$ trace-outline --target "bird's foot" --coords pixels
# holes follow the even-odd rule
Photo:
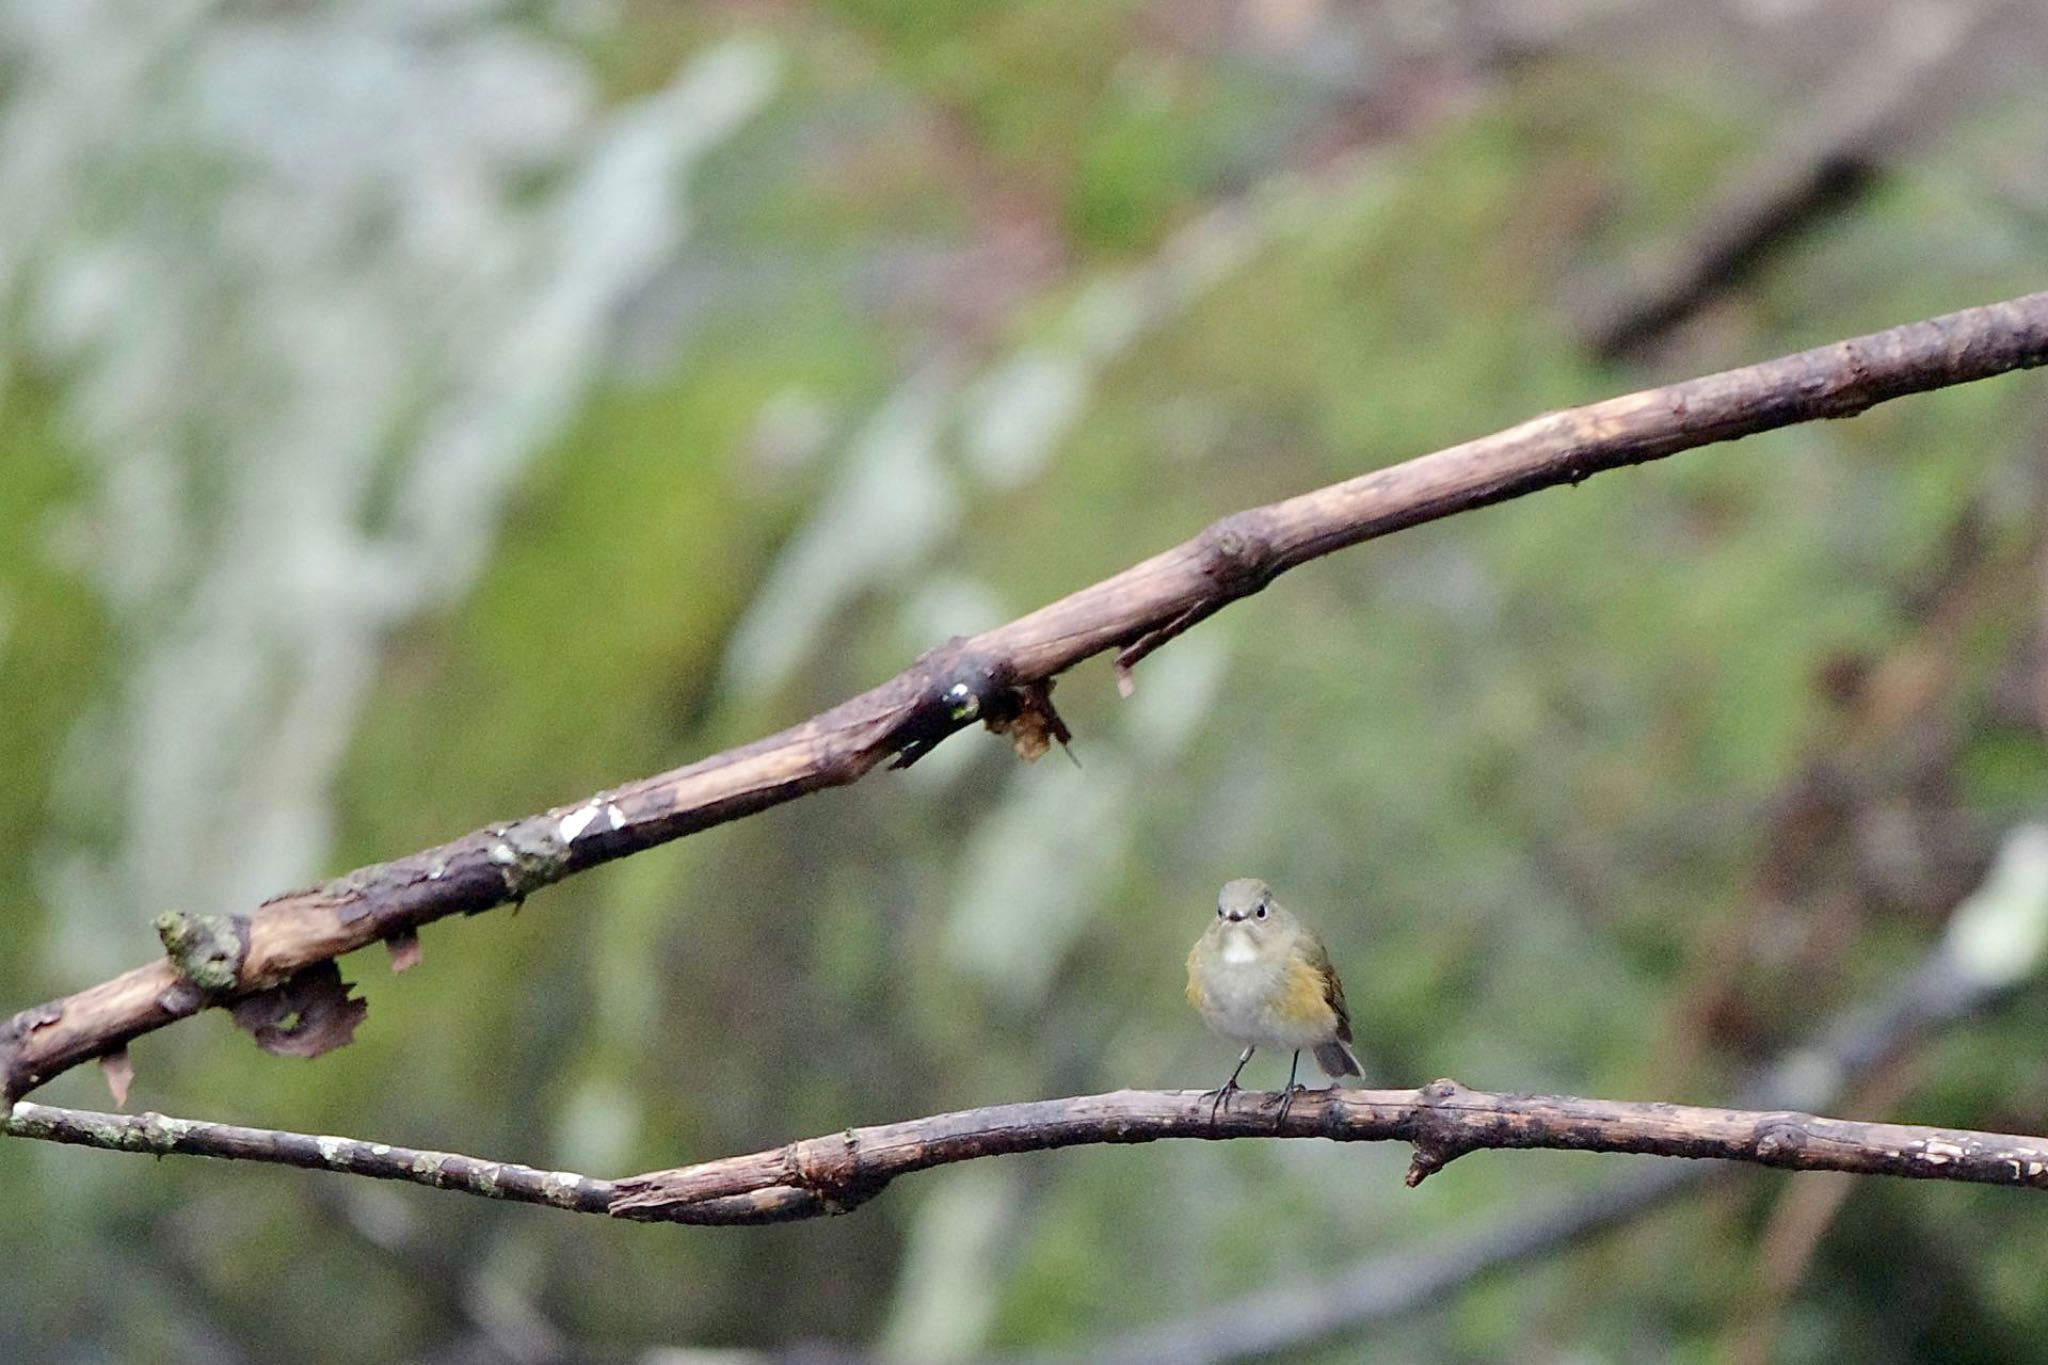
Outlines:
[[[1210,1098],[1212,1102],[1211,1122],[1213,1126],[1217,1121],[1221,1109],[1227,1101],[1229,1096],[1240,1088],[1234,1078],[1223,1086],[1213,1090],[1202,1092],[1198,1098]]]
[[[1281,1098],[1275,1121],[1276,1128],[1283,1125],[1296,1095],[1305,1091],[1309,1088],[1296,1082],[1286,1087],[1281,1093]]]

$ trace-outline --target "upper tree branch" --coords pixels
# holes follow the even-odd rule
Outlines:
[[[977,721],[1036,734],[1060,730],[1045,693],[1055,675],[1098,652],[1123,648],[1125,667],[1182,629],[1303,562],[1379,535],[1611,469],[1812,419],[1850,415],[1889,399],[2048,363],[2048,292],[1903,326],[1751,366],[1538,417],[1508,430],[1221,520],[1191,540],[1009,624],[935,650],[899,676],[781,734],[536,815],[483,829],[447,844],[274,899],[249,915],[190,916],[164,925],[173,954],[86,990],[21,1012],[0,1026],[0,1100],[15,1098],[69,1068],[200,1009],[281,986],[302,971],[381,939],[404,941],[426,922],[510,903],[575,872],[826,787],[853,782],[887,759],[906,764],[955,731]]]

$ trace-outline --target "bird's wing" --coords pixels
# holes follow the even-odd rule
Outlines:
[[[1337,1025],[1335,1036],[1346,1043],[1353,1041],[1349,1015],[1342,984],[1325,948],[1319,942],[1314,944],[1310,956],[1312,966],[1321,977],[1325,1001],[1336,1015]]]

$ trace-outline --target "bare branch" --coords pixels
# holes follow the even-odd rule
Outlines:
[[[1411,1187],[1463,1153],[1483,1149],[1531,1148],[1723,1159],[1779,1167],[2048,1188],[2048,1139],[1818,1117],[1791,1111],[1752,1111],[1482,1092],[1441,1079],[1415,1091],[1340,1089],[1298,1092],[1283,1114],[1281,1094],[1242,1094],[1211,1119],[1212,1096],[1192,1091],[1132,1091],[991,1107],[842,1132],[766,1151],[620,1180],[611,1211],[625,1217],[667,1220],[708,1202],[760,1195],[785,1200],[792,1215],[844,1212],[867,1200],[900,1174],[988,1156],[1082,1145],[1140,1143],[1164,1138],[1317,1137],[1340,1141],[1406,1141],[1417,1149],[1406,1180]]]
[[[851,783],[888,759],[902,767],[972,722],[1059,733],[1045,693],[1055,675],[1102,651],[1129,649],[1125,667],[1193,622],[1311,559],[1396,530],[1677,452],[1810,420],[1851,415],[1889,399],[2048,363],[2048,292],[1950,314],[1750,366],[1544,416],[1476,440],[1221,520],[1191,540],[1004,626],[933,650],[900,676],[782,733],[606,792],[270,901],[250,915],[173,916],[159,924],[171,955],[80,992],[24,1011],[0,1025],[0,1101],[19,1097],[59,1073],[205,1007],[284,986],[300,973],[377,941],[406,935],[439,918],[509,904],[576,872],[830,786]],[[332,1008],[333,1025],[300,1042],[303,1050],[335,1044],[350,1025],[345,989]]]
[[[487,1197],[594,1213],[604,1213],[615,1194],[613,1182],[566,1172],[544,1172],[522,1165],[333,1136],[320,1136],[169,1117],[159,1114],[121,1115],[52,1107],[24,1101],[16,1103],[0,1128],[6,1135],[102,1149],[156,1155],[201,1155],[410,1182]]]
[[[983,1157],[1091,1144],[1131,1144],[1167,1138],[1325,1138],[1337,1141],[1406,1141],[1416,1148],[1406,1182],[1412,1187],[1459,1155],[1482,1149],[1546,1149],[1724,1159],[1778,1167],[2048,1188],[2048,1139],[1885,1123],[1859,1123],[1788,1111],[1751,1111],[1481,1092],[1442,1079],[1415,1091],[1336,1089],[1298,1092],[1284,1110],[1279,1093],[1243,1092],[1215,1113],[1211,1091],[1131,1091],[988,1107],[837,1133],[758,1153],[614,1180],[379,1143],[173,1118],[158,1114],[114,1115],[17,1102],[1,1130],[11,1136],[155,1155],[203,1155],[404,1181],[473,1194],[637,1220],[708,1224],[762,1223],[849,1212],[904,1173]]]

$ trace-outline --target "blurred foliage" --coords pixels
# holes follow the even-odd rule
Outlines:
[[[950,1107],[1119,1086],[1212,1086],[1231,1060],[1181,1003],[1181,961],[1224,878],[1263,874],[1321,930],[1345,975],[1370,1078],[1718,1102],[1746,1071],[1916,961],[2006,825],[2040,812],[2042,386],[2022,377],[1906,400],[1849,422],[1797,428],[1423,528],[1303,568],[1143,663],[1129,703],[1095,662],[1060,683],[1080,762],[1019,767],[1001,742],[965,734],[925,762],[579,876],[519,910],[429,928],[422,965],[394,979],[377,952],[347,963],[372,1006],[356,1045],[309,1065],[261,1056],[216,1016],[137,1043],[136,1106],[620,1174]],[[1998,189],[2031,126],[1993,100],[1958,119],[1626,367],[1594,363],[1559,324],[1573,282],[1685,227],[1705,196],[1797,114],[1797,60],[1754,32],[1755,87],[1702,91],[1589,24],[1534,57],[1459,67],[1453,37],[1344,5],[1300,7],[1322,27],[1290,40],[1286,5],[1159,6],[846,2],[706,11],[642,1],[560,34],[611,107],[660,91],[690,54],[738,29],[776,45],[783,88],[696,172],[688,247],[620,320],[612,363],[518,484],[471,586],[389,631],[332,791],[332,874],[752,739],[872,684],[948,633],[990,626],[1184,538],[1213,518],[1579,402],[2018,292],[2037,284],[2048,228]],[[27,1359],[620,1359],[660,1345],[777,1349],[816,1342],[936,1357],[1089,1343],[1511,1209],[1526,1195],[1594,1180],[1615,1163],[1540,1154],[1474,1156],[1409,1194],[1396,1150],[1237,1142],[1084,1150],[917,1176],[848,1219],[748,1232],[639,1227],[289,1172],[0,1146],[0,1221],[37,1255],[0,1281],[0,1318]],[[83,711],[133,685],[74,510],[90,493],[58,366],[22,354],[0,395],[0,814],[0,982],[17,1005],[80,986],[38,958],[52,916],[42,814],[92,749]],[[1301,1351],[1299,1359],[1722,1358],[1752,1326],[1782,1175],[1747,1172],[1632,1228],[1466,1292],[1418,1319]],[[1765,1337],[1780,1360],[2023,1359],[2048,1335],[2040,1209],[2012,1192],[1857,1182]],[[2031,1064],[2047,990],[1910,1058],[1899,1119],[2048,1130],[2048,1083]],[[775,573],[845,507],[861,535],[903,553],[849,578],[791,671],[743,689],[736,632],[791,586]],[[1016,357],[1053,353],[1082,334],[1078,414],[1039,466],[978,463],[976,439]],[[925,375],[938,375],[928,479],[875,508],[852,498],[867,431]],[[1217,205],[1233,206],[1244,259],[1125,332],[1119,282],[1182,251]],[[1809,789],[1833,819],[1782,888],[1758,880]],[[146,957],[153,904],[132,905],[122,952]],[[50,1087],[52,1103],[99,1103],[85,1072]]]

